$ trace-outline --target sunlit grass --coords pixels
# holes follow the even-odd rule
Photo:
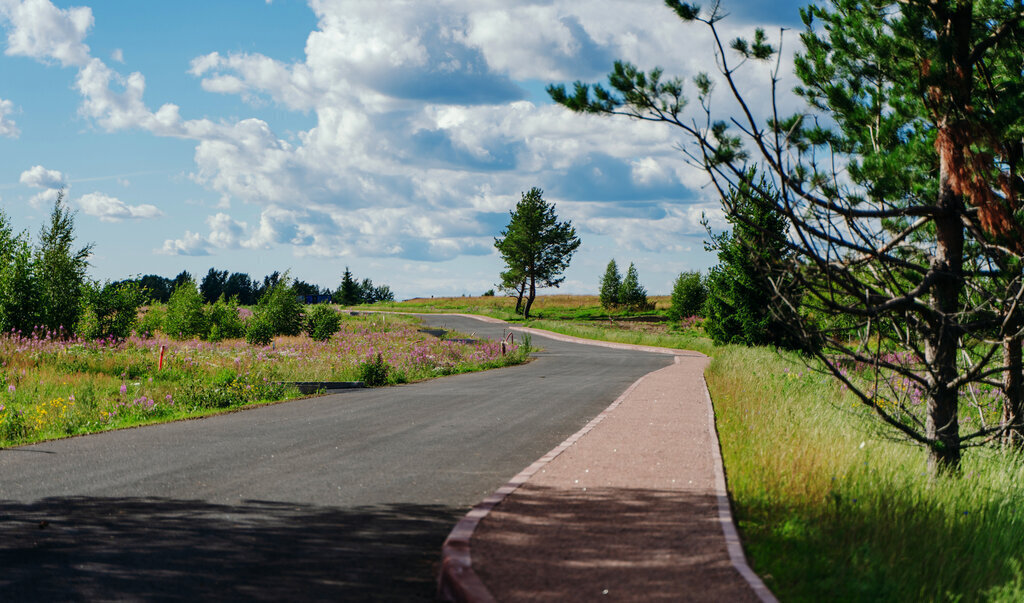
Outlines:
[[[707,372],[733,501],[745,545],[756,569],[783,601],[856,600],[874,601],[961,600],[1024,600],[1024,462],[993,450],[972,450],[966,454],[961,476],[933,479],[927,474],[923,449],[887,439],[865,417],[864,411],[829,378],[808,370],[800,363],[765,349],[725,347],[713,350],[714,359]]]
[[[365,365],[379,358],[386,366],[386,383],[399,383],[507,365],[525,359],[513,348],[503,355],[500,342],[439,339],[418,330],[415,319],[404,317],[357,317],[344,320],[341,331],[327,342],[315,342],[307,337],[278,337],[270,347],[251,346],[242,340],[212,342],[133,338],[120,342],[98,341],[62,341],[45,338],[0,337],[0,447],[217,412],[242,406],[300,397],[300,393],[287,382],[306,381],[360,381]],[[164,368],[159,369],[160,350],[164,350]]]
[[[482,296],[480,297],[454,297],[418,298],[397,302],[388,302],[376,304],[369,307],[375,309],[426,313],[446,312],[480,314],[511,321],[522,320],[515,312],[516,298],[502,296]],[[602,308],[598,297],[590,295],[538,295],[531,309],[531,317],[538,319],[585,319],[642,314],[663,315],[671,306],[670,296],[649,296],[648,301],[654,305],[654,309],[644,312],[630,312],[620,309],[608,311]]]

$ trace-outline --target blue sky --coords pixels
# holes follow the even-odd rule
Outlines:
[[[536,185],[576,227],[583,243],[559,292],[592,293],[609,258],[624,266],[634,261],[649,293],[667,293],[676,273],[712,266],[715,257],[703,251],[702,213],[720,225],[718,205],[700,173],[685,165],[676,147],[680,140],[669,128],[573,114],[550,103],[543,91],[548,82],[601,81],[617,57],[689,78],[712,65],[706,36],[700,28],[679,23],[659,1],[621,0],[500,2],[487,0],[399,1],[321,0],[129,2],[109,0],[75,3],[46,0],[0,0],[0,204],[17,228],[37,232],[61,186],[76,212],[79,241],[96,243],[90,276],[102,280],[151,273],[173,276],[185,268],[200,278],[211,267],[261,275],[288,268],[298,278],[334,288],[347,265],[358,276],[391,285],[399,297],[476,294],[492,287],[503,266],[492,245],[521,193]],[[723,25],[729,35],[749,34],[754,24],[795,26],[797,2],[722,2],[731,16]]]

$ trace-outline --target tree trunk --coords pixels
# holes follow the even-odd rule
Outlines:
[[[516,314],[520,314],[522,309],[522,301],[526,286],[526,282],[524,279],[518,288],[517,301],[515,311]]]
[[[935,218],[936,246],[928,276],[935,276],[934,284],[931,288],[929,305],[932,311],[925,334],[925,363],[930,369],[926,377],[929,395],[927,404],[926,435],[931,441],[928,463],[931,474],[954,472],[959,468],[960,450],[958,414],[958,391],[950,385],[958,376],[957,358],[959,334],[955,319],[963,284],[962,278],[964,235],[961,217],[964,207],[963,198],[953,187],[951,180],[954,162],[963,159],[954,155],[961,151],[952,144],[941,144],[958,138],[949,132],[947,124],[940,126],[937,144],[940,156],[939,191],[938,207],[943,212]]]
[[[1004,396],[1001,425],[1005,430],[1002,437],[1002,441],[1005,446],[1024,448],[1024,417],[1022,412],[1024,389],[1022,382],[1022,337],[1016,333],[1021,321],[1018,317],[1014,322],[1013,335],[1005,338],[1003,344],[1004,362],[1006,366],[1003,382],[1003,392]]]
[[[529,294],[525,308],[524,313],[524,319],[529,319],[529,313],[536,296],[535,278],[531,276],[529,279],[530,288],[529,286]]]

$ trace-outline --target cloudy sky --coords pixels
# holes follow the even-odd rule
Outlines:
[[[649,293],[667,293],[677,272],[710,267],[715,258],[703,251],[702,212],[717,220],[717,202],[675,148],[680,140],[668,127],[573,114],[551,103],[543,89],[549,83],[602,80],[617,57],[686,77],[713,67],[704,30],[682,24],[657,0],[404,0],[179,0],[171,2],[0,0],[0,204],[18,228],[37,233],[60,187],[76,212],[80,241],[96,243],[90,276],[103,280],[150,273],[173,276],[185,268],[200,278],[212,266],[255,276],[286,269],[305,280],[334,288],[346,265],[358,276],[391,285],[399,297],[477,294],[493,286],[502,265],[492,245],[521,193],[536,185],[576,227],[583,242],[560,291],[592,294],[609,259],[636,263]],[[797,2],[723,0],[728,35],[749,34],[754,24],[795,25]]]

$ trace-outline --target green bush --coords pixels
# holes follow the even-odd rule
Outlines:
[[[387,362],[383,359],[379,352],[374,359],[372,358],[359,364],[357,368],[358,378],[367,386],[373,387],[387,385],[389,374],[391,368]]]
[[[678,320],[692,316],[702,316],[704,303],[707,296],[707,287],[700,273],[695,271],[682,272],[677,278],[674,283],[671,295],[671,306],[669,314],[672,318]]]
[[[85,289],[85,306],[76,331],[79,336],[89,339],[98,339],[113,338],[121,341],[129,336],[137,320],[138,311],[145,301],[146,295],[137,282],[126,282],[114,284],[108,282],[101,286],[97,283],[90,283]]]
[[[226,300],[223,294],[207,308],[207,315],[210,325],[208,340],[213,341],[220,341],[224,339],[233,339],[243,337],[246,333],[245,327],[239,315],[237,303],[234,299]]]
[[[256,311],[257,316],[262,317],[269,321],[272,326],[274,335],[297,335],[302,331],[303,321],[303,306],[291,285],[292,280],[287,273],[275,285],[260,298]]]
[[[246,340],[250,345],[261,346],[267,346],[273,341],[274,333],[274,328],[272,322],[266,316],[257,314],[249,320],[246,330]]]
[[[209,322],[205,312],[202,298],[193,280],[189,279],[179,284],[171,295],[167,305],[167,312],[164,322],[164,332],[167,336],[178,339],[189,339],[195,337],[206,338],[209,328]]]
[[[154,302],[145,311],[136,324],[136,333],[141,337],[152,337],[159,331],[164,333],[164,324],[167,313],[167,306]]]
[[[339,331],[341,323],[341,316],[332,306],[325,304],[316,305],[309,313],[306,322],[306,331],[313,340],[318,341],[326,341]]]

